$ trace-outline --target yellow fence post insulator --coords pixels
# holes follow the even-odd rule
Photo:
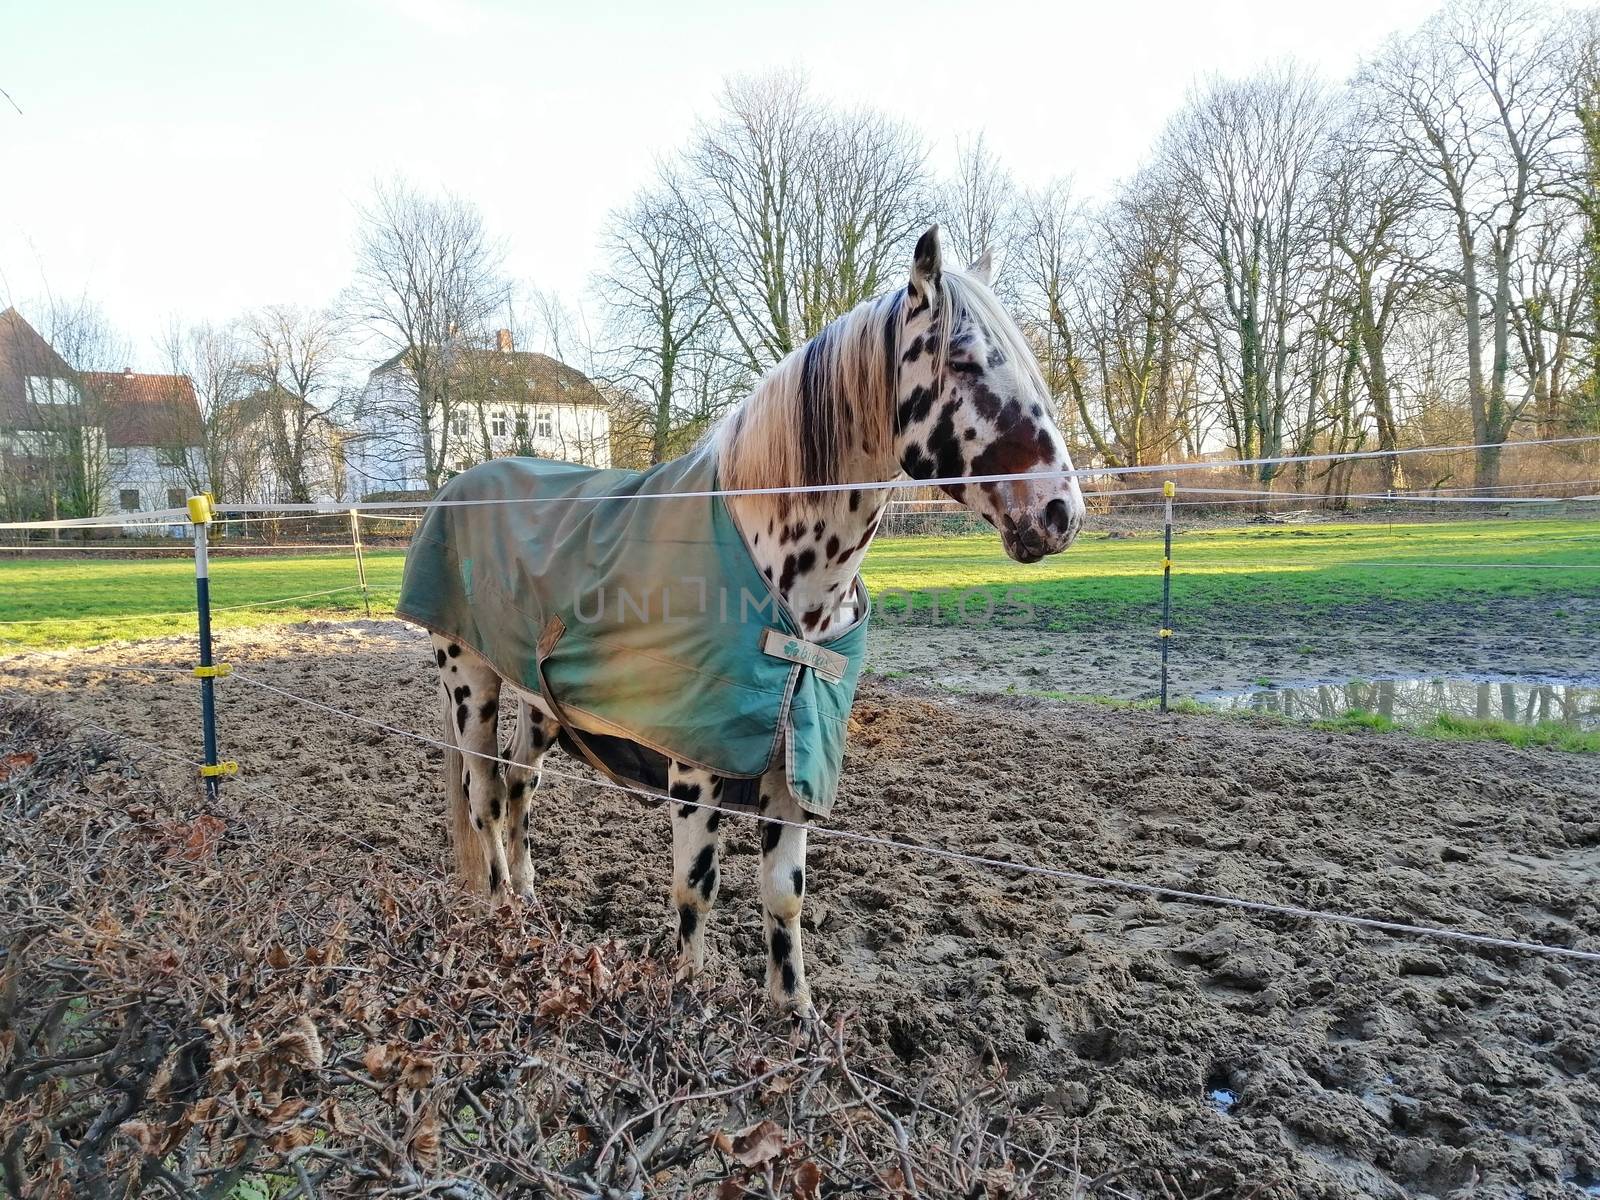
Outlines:
[[[205,778],[215,778],[225,776],[237,776],[239,772],[239,764],[232,760],[225,760],[215,764],[199,766],[199,774]]]
[[[1169,499],[1174,497],[1176,488],[1175,481],[1169,480],[1164,482],[1162,492],[1163,496]]]
[[[223,663],[218,663],[208,666],[196,666],[191,673],[194,677],[203,679],[210,678],[214,679],[225,677],[231,674],[232,670],[231,664]]]
[[[211,503],[211,497],[209,493],[190,496],[187,500],[187,506],[190,522],[195,525],[202,525],[207,524],[212,520]]]

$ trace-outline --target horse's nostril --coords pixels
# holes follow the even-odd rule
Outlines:
[[[1064,499],[1058,498],[1049,502],[1044,511],[1045,522],[1058,533],[1065,533],[1074,526],[1072,510]]]

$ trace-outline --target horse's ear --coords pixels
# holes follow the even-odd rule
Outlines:
[[[992,252],[987,247],[978,258],[967,267],[967,272],[985,286],[991,285],[993,277],[993,271]]]
[[[911,278],[911,288],[930,296],[938,291],[941,281],[942,263],[938,225],[930,227],[919,239],[914,250]]]

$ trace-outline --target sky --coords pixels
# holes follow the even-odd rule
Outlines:
[[[425,189],[448,189],[476,203],[507,249],[512,278],[584,303],[604,222],[711,111],[727,75],[802,68],[819,95],[844,104],[870,104],[915,125],[928,140],[936,169],[953,164],[957,140],[982,132],[1022,186],[1070,175],[1080,195],[1098,195],[1132,174],[1189,88],[1210,74],[1235,75],[1290,58],[1342,80],[1391,33],[1420,24],[1436,0],[1342,0],[1309,6],[1289,0],[1162,0],[1018,3],[1014,0],[896,3],[693,0],[275,0],[274,4],[105,0],[0,0],[0,89],[0,182],[0,304],[27,305],[46,293],[94,299],[128,341],[134,369],[160,370],[159,336],[176,321],[224,321],[265,303],[328,304],[350,279],[358,214],[376,180],[402,174]]]

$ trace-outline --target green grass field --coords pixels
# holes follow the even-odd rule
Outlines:
[[[1600,587],[1600,522],[1550,519],[1546,521],[1479,521],[1434,525],[1333,524],[1296,527],[1272,526],[1180,531],[1173,544],[1173,595],[1187,613],[1229,610],[1314,612],[1344,605],[1404,599],[1409,604],[1488,597],[1572,593]],[[1029,568],[1008,562],[992,538],[900,539],[875,545],[866,572],[868,582],[890,607],[901,602],[891,589],[1018,589],[1051,628],[1071,628],[1147,615],[1159,607],[1162,548],[1159,534],[1119,540],[1091,534],[1071,551]],[[956,596],[940,596],[942,611],[955,612]]]
[[[1174,544],[1174,598],[1186,612],[1306,613],[1351,604],[1404,600],[1409,604],[1513,596],[1594,594],[1600,591],[1600,522],[1572,520],[1491,520],[1432,525],[1263,526],[1181,532]],[[993,534],[883,539],[873,545],[864,574],[880,603],[891,609],[910,603],[955,617],[964,595],[969,619],[987,610],[978,588],[992,597],[997,619],[1023,621],[1022,604],[1033,610],[1026,623],[1058,629],[1147,617],[1159,606],[1162,547],[1159,534],[1117,539],[1091,532],[1069,552],[1028,567],[1008,561]],[[0,638],[31,646],[68,646],[178,634],[194,629],[194,574],[189,559],[103,556],[65,560],[23,556],[0,559]],[[354,590],[283,603],[265,603],[356,584],[354,557],[335,554],[229,557],[224,549],[212,558],[212,592],[218,629],[362,614],[362,596]],[[366,556],[374,615],[391,612],[397,595],[403,561],[400,550],[378,550]]]

